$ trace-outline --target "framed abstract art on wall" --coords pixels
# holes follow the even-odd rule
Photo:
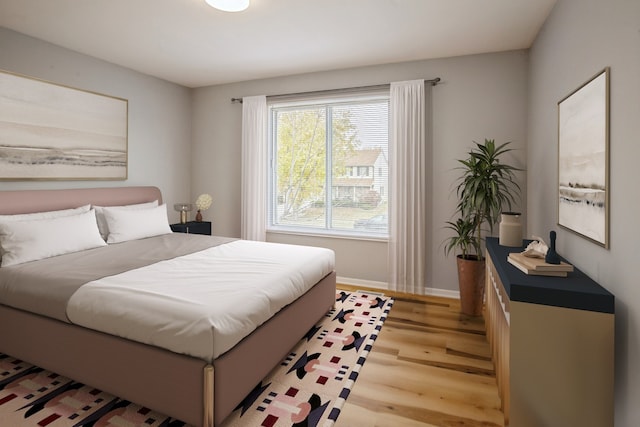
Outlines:
[[[125,180],[127,174],[128,100],[69,87],[7,72],[0,71],[0,180]]]
[[[562,100],[558,102],[558,225],[578,234],[606,248],[609,246],[609,90],[610,69],[607,67]]]

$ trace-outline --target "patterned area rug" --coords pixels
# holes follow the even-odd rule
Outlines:
[[[223,427],[330,427],[335,423],[365,360],[393,304],[393,299],[375,293],[339,291],[336,297],[336,306],[293,348],[291,352],[245,399],[223,424]],[[184,423],[117,397],[0,353],[0,427],[185,427]]]

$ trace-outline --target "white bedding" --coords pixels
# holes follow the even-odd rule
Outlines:
[[[67,316],[71,322],[82,326],[211,361],[228,350],[285,306],[299,297],[334,269],[335,261],[334,252],[328,249],[250,241],[238,240],[232,242],[90,282],[80,287],[72,296],[67,306]]]

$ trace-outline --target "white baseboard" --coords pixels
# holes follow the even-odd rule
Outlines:
[[[360,279],[350,278],[339,276],[337,278],[337,282],[352,286],[363,286],[368,288],[384,290],[388,290],[388,286],[387,282],[383,282],[366,280]],[[431,288],[425,288],[424,295],[438,296],[447,298],[460,299],[459,291],[455,291],[443,289]]]
[[[336,281],[340,283],[352,286],[364,286],[370,288],[376,289],[387,290],[388,287],[386,282],[382,282],[366,280],[337,276]]]
[[[455,291],[443,289],[431,288],[427,288],[425,294],[428,295],[436,296],[455,299],[459,299],[460,297],[459,291]]]

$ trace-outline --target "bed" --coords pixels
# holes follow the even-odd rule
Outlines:
[[[54,315],[37,313],[37,307],[33,309],[17,308],[0,299],[0,351],[166,414],[196,426],[210,427],[220,424],[256,385],[288,352],[294,345],[334,304],[336,276],[332,269],[302,294],[284,307],[229,349],[210,359],[170,350],[64,321]],[[0,216],[74,208],[86,204],[102,206],[117,206],[162,201],[160,190],[155,187],[119,187],[92,189],[1,191],[0,195]],[[38,306],[37,300],[31,299],[30,305]],[[48,261],[59,259],[64,257],[53,257]]]

